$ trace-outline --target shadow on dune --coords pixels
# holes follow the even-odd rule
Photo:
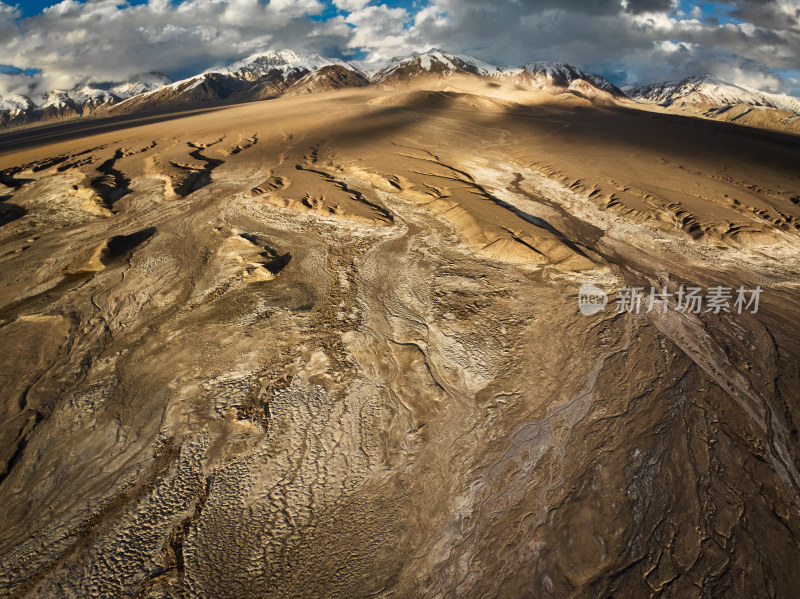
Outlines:
[[[18,219],[27,214],[27,210],[19,205],[8,203],[2,203],[0,206],[0,226],[3,226]]]
[[[131,254],[133,250],[154,235],[156,231],[156,227],[149,227],[131,234],[115,236],[109,239],[107,243],[106,248],[101,259],[105,265],[109,265],[113,263],[124,259]]]
[[[183,118],[198,114],[206,114],[225,109],[227,105],[209,108],[201,108],[183,111],[152,113],[136,113],[118,116],[76,119],[45,124],[37,124],[0,133],[0,155],[7,154],[22,150],[109,132],[115,131]]]
[[[504,127],[521,139],[530,138],[547,143],[548,139],[564,144],[579,144],[601,156],[610,148],[627,152],[680,156],[682,160],[700,165],[709,160],[719,163],[728,160],[795,171],[800,152],[800,135],[757,129],[731,123],[714,121],[686,115],[647,112],[623,106],[595,108],[589,107],[559,107],[554,104],[543,105],[494,111],[486,111],[455,108],[460,114],[473,114],[481,126]],[[437,94],[428,105],[417,96],[407,105],[396,105],[372,109],[368,115],[359,115],[338,123],[335,128],[347,133],[336,140],[337,145],[355,147],[380,139],[405,127],[452,112],[453,108],[442,108],[443,97]],[[480,148],[457,148],[465,154],[481,155]]]

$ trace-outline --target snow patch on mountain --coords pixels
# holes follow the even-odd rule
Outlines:
[[[380,59],[371,61],[351,60],[346,63],[351,67],[355,69],[368,78],[370,78],[397,60],[398,59]]]
[[[41,106],[43,108],[53,108],[59,110],[76,106],[75,104],[66,91],[58,90],[53,90],[43,95]]]
[[[374,82],[382,82],[393,76],[399,76],[417,73],[433,73],[444,75],[460,72],[483,76],[488,76],[502,72],[502,69],[471,56],[449,54],[438,48],[434,48],[423,53],[413,53],[409,56],[392,58],[384,67],[377,70],[366,67],[365,71],[369,71]]]
[[[36,106],[32,100],[26,96],[16,95],[11,95],[1,98],[0,99],[0,113],[5,112],[9,113],[13,116],[17,116],[21,113],[34,109]]]
[[[311,72],[330,65],[338,65],[350,68],[345,61],[338,59],[331,59],[323,57],[315,53],[304,57],[291,50],[279,50],[255,54],[221,69],[210,71],[230,75],[252,81],[275,70],[283,72],[294,71],[302,71]]]
[[[368,61],[327,58],[317,54],[303,56],[291,50],[275,50],[254,54],[225,67],[216,68],[176,82],[159,73],[141,75],[124,82],[101,84],[86,80],[71,90],[54,90],[34,99],[23,96],[0,97],[0,125],[17,124],[45,118],[57,118],[90,113],[101,107],[113,106],[115,110],[138,110],[155,107],[188,106],[201,102],[219,102],[232,98],[251,100],[277,97],[283,94],[324,90],[403,80],[417,76],[449,77],[456,74],[492,78],[529,89],[557,93],[572,92],[580,96],[608,101],[625,97],[625,93],[603,77],[562,62],[530,62],[518,67],[498,67],[471,56],[452,54],[434,47],[426,52],[393,58]],[[626,92],[637,101],[706,112],[736,105],[775,108],[800,116],[800,100],[791,96],[763,92],[706,75],[673,82],[665,82],[636,88]]]
[[[172,83],[171,79],[160,73],[148,73],[146,74],[137,76],[123,83],[117,84],[109,88],[110,92],[123,99],[126,99],[145,92],[151,91]]]
[[[791,96],[766,92],[729,82],[714,76],[706,75],[694,76],[678,81],[662,82],[635,88],[628,92],[630,97],[640,102],[657,104],[665,107],[669,107],[704,110],[742,104],[785,110],[800,115],[800,100]]]

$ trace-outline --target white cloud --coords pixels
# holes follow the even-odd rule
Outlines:
[[[734,82],[740,85],[762,90],[774,92],[782,91],[784,83],[781,79],[773,74],[744,69],[740,66],[735,64],[721,64],[716,69],[714,74],[725,80]]]
[[[18,29],[14,21],[20,17],[20,12],[17,7],[6,4],[0,1],[0,43],[4,43],[8,40],[13,39],[18,33]]]
[[[41,74],[27,76],[21,73],[2,73],[0,76],[0,96],[15,95],[29,95],[41,85]]]
[[[370,0],[333,0],[333,4],[338,8],[342,10],[350,12],[355,11],[362,10],[368,3],[369,5]]]
[[[98,81],[117,80],[147,71],[162,71],[174,76],[186,76],[268,49],[291,48],[299,52],[348,53],[362,51],[372,58],[385,58],[436,47],[474,55],[497,64],[519,64],[533,60],[563,60],[591,70],[624,71],[630,84],[710,72],[743,84],[758,83],[771,89],[793,89],[798,84],[783,81],[769,71],[795,69],[800,51],[800,4],[795,0],[726,0],[731,14],[748,22],[719,24],[695,11],[677,13],[675,0],[517,0],[497,3],[480,0],[431,0],[414,4],[415,9],[391,8],[377,0],[330,0],[344,14],[324,21],[310,18],[323,13],[327,0],[189,0],[174,4],[167,0],[150,0],[148,4],[128,5],[122,0],[65,0],[33,17],[22,19],[17,9],[0,1],[0,63],[43,70],[37,77],[4,76],[0,81],[0,94],[32,85],[38,92],[58,86],[66,87],[90,77]]]
[[[413,27],[404,32],[405,46],[416,49],[438,46],[460,53],[475,54],[484,60],[501,64],[518,64],[532,60],[562,60],[593,70],[625,71],[630,83],[643,83],[711,72],[743,84],[761,81],[766,85],[788,89],[770,70],[795,69],[800,51],[800,29],[767,28],[765,14],[789,14],[786,5],[792,3],[800,16],[800,4],[795,0],[737,0],[739,7],[760,11],[761,21],[722,24],[704,20],[696,10],[679,16],[674,0],[599,0],[589,3],[578,0],[517,0],[507,3],[478,0],[433,0],[415,15]],[[363,48],[374,51],[376,47],[365,43]]]
[[[369,5],[352,12],[345,19],[346,23],[353,26],[352,36],[347,45],[351,49],[363,49],[369,51],[371,58],[389,58],[407,53],[418,48],[413,39],[413,29],[407,29],[406,25],[410,19],[408,12],[402,8],[390,8],[385,5]]]
[[[32,17],[22,20],[17,10],[0,2],[0,63],[22,68],[42,69],[42,75],[27,80],[37,93],[57,87],[70,87],[89,77],[97,81],[116,81],[148,71],[160,71],[184,77],[217,64],[227,64],[253,52],[288,47],[304,53],[318,48],[345,47],[352,32],[310,19],[324,10],[324,4],[318,0],[272,0],[267,4],[254,0],[186,0],[174,6],[167,0],[152,0],[149,4],[130,5],[114,0],[95,0],[83,3],[72,0],[65,0]],[[0,96],[20,87],[19,78],[5,78],[0,83]]]

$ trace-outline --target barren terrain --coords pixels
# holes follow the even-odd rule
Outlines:
[[[793,597],[800,586],[800,403],[800,137],[540,92],[517,92],[474,81],[463,86],[344,90],[122,123],[119,127],[66,123],[0,135],[0,594],[9,597],[321,597]],[[612,305],[590,317],[578,312],[577,289],[588,282],[614,294],[625,286],[727,285],[764,288],[758,314],[617,313]]]

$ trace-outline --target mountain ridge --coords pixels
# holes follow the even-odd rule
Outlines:
[[[628,91],[628,96],[635,100],[648,103],[653,103],[668,107],[696,109],[720,108],[736,104],[747,104],[785,110],[800,115],[800,100],[792,96],[764,91],[730,82],[722,78],[707,73],[702,75],[695,75],[676,81],[659,82],[634,88]]]
[[[35,96],[16,94],[0,97],[0,127],[12,127],[40,121],[47,121],[93,114],[97,110],[115,105],[135,96],[160,87],[172,81],[163,74],[154,72],[135,76],[127,81],[99,84],[84,80],[70,90],[54,89]]]
[[[433,76],[445,78],[457,75],[507,79],[531,89],[588,96],[596,96],[608,92],[617,97],[625,97],[618,88],[598,75],[588,75],[576,67],[559,63],[527,63],[521,67],[501,67],[492,65],[472,56],[451,54],[437,47],[424,52],[375,61],[347,61],[336,58],[327,58],[315,53],[304,56],[290,49],[276,50],[253,54],[225,67],[214,68],[178,81],[163,80],[158,84],[121,82],[104,89],[85,81],[80,89],[51,91],[46,94],[49,98],[39,102],[27,96],[11,96],[0,99],[0,126],[10,127],[40,121],[100,114],[112,114],[206,105],[234,101],[249,101],[275,98],[286,93],[310,93],[363,85],[392,85],[412,78]],[[553,67],[534,68],[538,65],[559,65],[559,77],[552,77]],[[312,73],[321,73],[320,77],[311,77]]]
[[[276,98],[284,94],[311,93],[366,85],[391,86],[416,78],[447,78],[458,75],[498,80],[529,90],[571,94],[602,103],[633,100],[638,103],[655,104],[669,109],[688,110],[721,120],[735,120],[747,124],[757,115],[760,124],[766,116],[773,127],[800,126],[793,117],[800,114],[800,100],[791,96],[767,92],[731,83],[709,74],[688,77],[678,81],[658,82],[624,91],[600,75],[585,72],[579,67],[557,61],[535,61],[516,66],[495,66],[473,56],[452,54],[437,47],[424,52],[373,61],[347,60],[325,57],[315,53],[304,56],[290,49],[273,50],[253,54],[227,66],[214,68],[178,81],[172,81],[160,73],[140,75],[127,81],[103,84],[84,81],[72,90],[51,90],[37,98],[23,95],[0,96],[0,127],[11,127],[37,122],[98,115],[175,109],[239,101],[251,101]],[[751,114],[749,107],[762,109]]]

